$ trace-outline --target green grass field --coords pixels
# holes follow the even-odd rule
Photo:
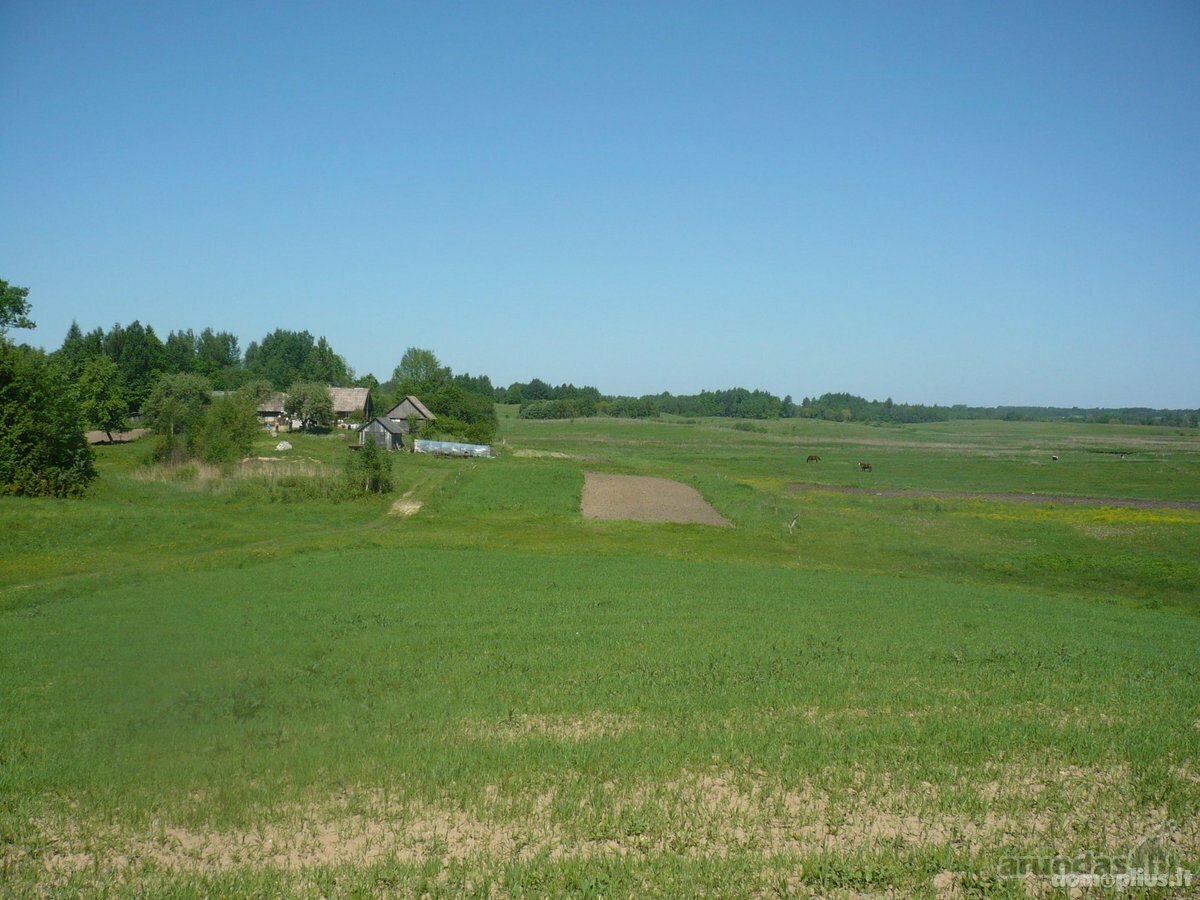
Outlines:
[[[1200,436],[1192,429],[988,422],[881,428],[801,420],[742,424],[721,420],[528,422],[505,414],[495,461],[396,458],[397,493],[375,500],[336,502],[314,486],[345,457],[347,435],[296,436],[289,455],[261,442],[253,474],[183,477],[147,466],[148,442],[100,448],[101,481],[83,502],[0,499],[0,893],[8,895],[591,896],[777,895],[1026,896],[1026,881],[1006,876],[1017,859],[1128,854],[1200,871],[1200,510],[1176,507],[998,501],[955,494],[1011,493],[1200,502]],[[579,515],[586,471],[669,477],[695,486],[735,527],[595,521]],[[839,491],[845,487],[918,491],[901,497]],[[397,499],[422,505],[414,516],[389,514]]]

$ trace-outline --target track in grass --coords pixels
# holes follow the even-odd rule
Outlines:
[[[819,491],[848,494],[926,499],[957,499],[1005,502],[1100,506],[1145,509],[1175,509],[1200,510],[1200,502],[1176,500],[1164,500],[1129,498],[1088,497],[1075,495],[1010,492],[977,492],[937,491],[828,485],[809,483],[793,483],[788,486],[790,491],[800,493]]]

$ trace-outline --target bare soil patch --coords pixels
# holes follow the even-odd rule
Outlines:
[[[584,518],[654,522],[689,523],[728,526],[732,524],[717,512],[698,491],[687,485],[667,479],[652,477],[590,473],[585,473],[581,507]]]
[[[147,428],[137,428],[128,431],[120,432],[114,432],[112,443],[124,443],[133,441],[150,432]],[[109,443],[108,433],[101,431],[87,431],[84,436],[89,444],[105,444]]]
[[[414,515],[420,511],[423,504],[419,501],[404,499],[395,500],[390,509],[390,514],[405,517]]]
[[[411,498],[414,492],[410,490],[392,504],[389,511],[389,515],[395,515],[405,517],[413,516],[419,512],[423,506],[423,502]]]
[[[804,483],[793,483],[788,486],[790,491],[799,493],[818,492],[889,497],[902,497],[926,499],[959,499],[1017,503],[1032,503],[1066,505],[1080,505],[1148,509],[1175,509],[1200,510],[1200,502],[1190,501],[1126,498],[1089,497],[1071,495],[1010,492],[970,492],[875,488]]]

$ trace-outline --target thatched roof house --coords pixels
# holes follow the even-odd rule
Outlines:
[[[339,421],[354,418],[369,420],[373,415],[372,403],[369,389],[362,387],[329,387],[335,416]]]
[[[281,392],[273,392],[264,399],[264,401],[258,405],[257,410],[260,419],[267,420],[274,420],[283,417],[286,398],[285,394]]]
[[[386,413],[386,418],[401,425],[407,434],[409,418],[415,418],[418,425],[428,422],[436,421],[436,417],[416,396],[408,395]]]

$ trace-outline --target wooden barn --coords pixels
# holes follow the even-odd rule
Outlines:
[[[397,451],[405,449],[401,428],[398,424],[386,418],[380,417],[374,417],[359,429],[359,445],[363,446],[370,442],[383,449],[390,451]]]
[[[436,417],[418,398],[412,395],[408,395],[385,414],[387,419],[401,426],[404,433],[408,433],[410,419],[414,419],[418,429],[423,423],[435,421]]]

